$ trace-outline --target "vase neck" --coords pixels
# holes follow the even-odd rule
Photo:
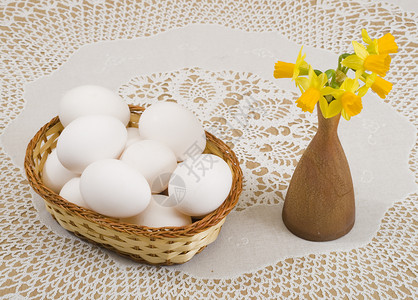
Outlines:
[[[318,134],[320,134],[330,136],[337,135],[337,132],[341,114],[339,114],[331,118],[326,119],[323,116],[318,102],[317,108],[318,122]]]

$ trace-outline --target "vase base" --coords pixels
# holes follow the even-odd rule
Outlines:
[[[295,235],[301,238],[309,241],[322,242],[335,240],[344,236],[348,233],[350,232],[353,227],[355,222],[354,217],[352,222],[346,227],[341,230],[331,233],[325,234],[321,234],[319,231],[318,234],[314,234],[301,229],[287,221],[285,214],[282,214],[282,218],[285,225],[288,230]]]

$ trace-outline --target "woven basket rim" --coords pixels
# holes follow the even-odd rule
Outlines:
[[[207,139],[214,143],[217,147],[221,149],[224,157],[231,168],[233,176],[233,183],[229,194],[224,202],[217,209],[200,220],[198,220],[189,225],[178,227],[170,227],[152,228],[133,224],[123,223],[88,209],[81,207],[66,200],[45,186],[35,168],[35,163],[33,153],[36,146],[45,135],[48,130],[59,123],[59,117],[56,116],[38,130],[38,131],[28,143],[25,156],[24,167],[29,183],[32,187],[44,200],[56,205],[81,218],[99,225],[116,231],[134,235],[145,236],[153,238],[180,238],[184,236],[192,236],[204,231],[217,224],[228,215],[237,203],[242,190],[242,171],[235,153],[222,141],[210,133],[205,131]],[[138,113],[143,112],[146,108],[139,106],[129,105],[131,112]]]

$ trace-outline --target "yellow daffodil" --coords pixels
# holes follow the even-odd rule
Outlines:
[[[346,67],[351,68],[357,71],[358,76],[362,74],[367,70],[376,73],[381,76],[384,77],[389,69],[391,59],[388,54],[369,54],[365,47],[359,43],[355,41],[352,42],[354,48],[355,54],[349,56],[342,61],[342,65]]]
[[[395,39],[393,35],[389,33],[385,34],[382,38],[372,40],[365,29],[363,29],[362,32],[362,37],[364,42],[368,45],[367,49],[370,54],[380,54],[397,53],[398,47],[395,41]]]
[[[389,33],[387,33],[387,34],[377,40],[378,46],[377,45],[377,50],[378,54],[397,53],[398,49],[398,47],[395,41],[395,39],[393,35]]]
[[[274,72],[274,78],[278,79],[279,78],[292,78],[293,74],[294,66],[296,66],[292,63],[290,63],[279,61],[277,61],[275,65]]]
[[[376,76],[376,78],[372,85],[371,84],[371,89],[376,93],[383,99],[385,99],[387,94],[391,91],[392,87],[392,83],[378,76]]]
[[[392,83],[378,76],[374,73],[371,73],[373,74],[367,76],[365,79],[361,78],[365,83],[365,84],[361,89],[365,88],[366,89],[371,88],[373,92],[375,92],[380,97],[384,100],[390,91],[391,91],[392,87]]]
[[[328,79],[325,73],[321,73],[318,77],[312,68],[309,67],[308,78],[304,77],[298,77],[296,80],[297,85],[301,88],[302,94],[296,101],[298,107],[300,107],[304,112],[308,111],[312,113],[316,104],[320,99],[324,98],[323,96],[331,93],[335,90],[330,87],[323,87],[328,80]]]
[[[382,78],[389,70],[391,59],[389,53],[398,53],[398,46],[393,35],[388,33],[377,39],[371,39],[366,30],[362,29],[362,38],[367,47],[355,41],[351,41],[354,49],[354,54],[340,54],[338,61],[338,67],[335,69],[328,69],[323,73],[312,68],[305,60],[306,55],[302,53],[303,47],[301,47],[295,63],[290,63],[279,61],[274,65],[274,78],[290,78],[295,81],[296,86],[300,89],[301,93],[300,97],[296,101],[297,107],[301,108],[304,112],[313,112],[317,104],[322,114],[326,118],[331,118],[340,114],[347,120],[361,112],[363,107],[362,102],[362,98],[367,92],[370,89],[384,100],[392,88],[392,83]],[[348,71],[355,70],[355,79],[349,78]],[[361,79],[365,83],[360,87],[359,82]]]
[[[293,73],[292,80],[296,80],[296,79],[300,74],[307,75],[309,70],[309,66],[307,62],[305,62],[305,60],[306,54],[302,55],[302,52],[303,46],[302,46],[299,52],[295,65]]]
[[[362,109],[362,103],[361,98],[368,90],[364,90],[358,91],[357,95],[355,94],[359,87],[359,84],[357,79],[346,78],[339,89],[334,91],[333,94],[336,99],[335,101],[340,101],[342,107],[341,114],[346,120],[350,120],[351,117],[356,115],[360,113]]]
[[[320,97],[319,103],[322,114],[324,117],[325,118],[331,118],[335,116],[341,112],[342,110],[342,106],[341,101],[340,99],[336,99],[332,100],[329,104],[328,102],[323,96],[321,99]]]
[[[295,64],[279,61],[275,64],[274,73],[274,78],[292,78],[292,80],[294,80],[301,74],[306,75],[308,72],[309,66],[305,61],[306,54],[302,55],[302,47],[300,51],[296,60]]]
[[[340,100],[343,107],[342,111],[341,112],[343,116],[346,120],[350,120],[351,117],[356,115],[360,113],[362,109],[362,106],[361,97],[358,96],[351,92],[346,92],[341,96]]]

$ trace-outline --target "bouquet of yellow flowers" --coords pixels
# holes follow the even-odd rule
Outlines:
[[[298,107],[305,111],[313,112],[315,106],[318,102],[324,118],[330,118],[340,113],[347,120],[361,112],[362,108],[362,98],[367,92],[370,89],[384,99],[392,88],[392,84],[383,78],[389,69],[391,60],[389,53],[397,53],[398,47],[392,34],[388,33],[378,39],[372,40],[364,28],[362,31],[362,38],[367,47],[356,41],[352,41],[354,53],[345,53],[339,56],[337,69],[330,69],[324,72],[318,70],[314,70],[305,60],[306,54],[302,55],[303,45],[300,51],[295,63],[290,63],[279,61],[275,64],[274,75],[275,78],[292,78],[302,94],[296,101]],[[350,69],[355,72],[355,78],[349,78],[347,74]]]

